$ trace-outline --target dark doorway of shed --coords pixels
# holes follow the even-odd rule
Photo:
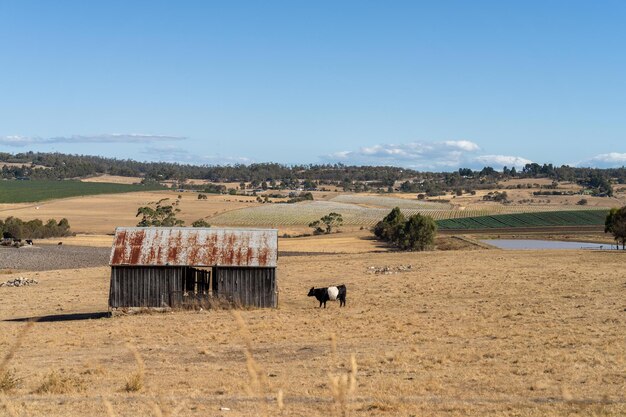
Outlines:
[[[190,308],[201,307],[205,305],[214,295],[212,279],[212,268],[208,267],[204,268],[186,267],[183,276],[183,286],[182,284],[183,293],[182,302],[184,307]]]

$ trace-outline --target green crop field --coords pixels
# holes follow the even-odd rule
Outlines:
[[[603,209],[595,210],[579,210],[505,214],[438,220],[437,223],[440,229],[463,229],[467,230],[478,229],[501,228],[534,227],[577,226],[603,225],[607,214],[609,210]]]
[[[164,189],[157,185],[133,185],[106,183],[93,183],[67,180],[59,181],[37,181],[33,180],[27,181],[5,180],[0,182],[0,203],[20,203],[35,202],[52,199],[92,195],[121,193]]]

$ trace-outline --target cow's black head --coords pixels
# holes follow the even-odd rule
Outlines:
[[[315,296],[315,289],[316,288],[312,287],[309,292],[308,294],[309,298],[311,296]]]

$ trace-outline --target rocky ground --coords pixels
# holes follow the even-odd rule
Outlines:
[[[54,246],[25,246],[20,248],[10,247],[0,247],[0,271],[5,270],[23,270],[38,271],[92,267],[108,265],[111,249],[94,247],[64,245],[60,246]]]

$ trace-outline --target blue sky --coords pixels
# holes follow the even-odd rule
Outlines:
[[[425,170],[452,170],[462,167],[520,165],[530,162],[606,167],[626,165],[626,1],[391,1],[229,1],[225,2],[105,1],[0,1],[0,152],[53,151],[127,158],[205,164],[229,164],[243,162],[389,164]]]

